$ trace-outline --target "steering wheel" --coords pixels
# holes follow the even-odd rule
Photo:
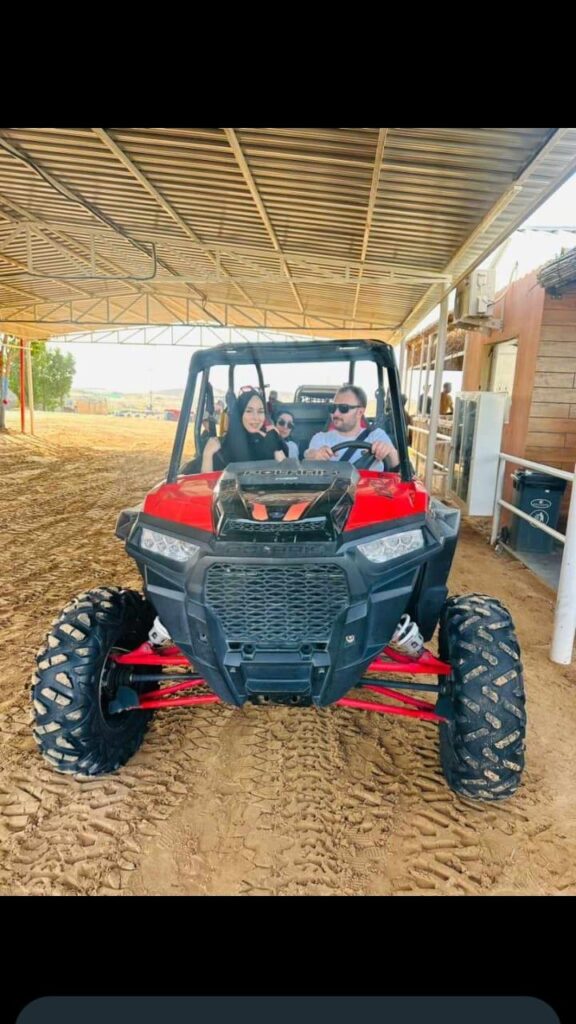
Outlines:
[[[371,444],[365,441],[352,441],[350,442],[341,442],[331,447],[333,452],[336,452],[347,448],[359,450],[364,450],[370,452],[371,457],[368,461],[366,466],[360,467],[368,469],[375,461],[380,461],[373,454],[371,450],[372,448]],[[388,468],[390,456],[386,456],[383,462],[383,472],[395,472],[399,470],[399,466],[397,467]]]
[[[345,449],[362,450],[370,452],[372,457],[368,462],[365,468],[369,468],[373,462],[377,461],[372,452],[372,446],[370,443],[363,441],[352,441],[350,442],[342,442],[330,447],[334,453]]]

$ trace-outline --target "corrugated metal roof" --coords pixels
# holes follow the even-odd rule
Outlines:
[[[576,129],[528,128],[12,128],[0,130],[0,329],[42,337],[96,326],[201,322],[327,332],[362,331],[397,340],[436,304],[443,293],[491,250],[576,168]]]

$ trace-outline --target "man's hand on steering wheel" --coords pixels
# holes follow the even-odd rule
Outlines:
[[[374,441],[371,446],[371,450],[376,460],[380,461],[384,464],[385,458],[390,458],[393,466],[399,462],[397,451],[392,444],[384,441]]]

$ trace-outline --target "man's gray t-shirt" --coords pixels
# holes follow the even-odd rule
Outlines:
[[[309,445],[309,449],[318,449],[326,445],[332,448],[339,443],[356,441],[363,431],[354,437],[349,434],[345,434],[334,430],[323,432],[318,432],[312,438]],[[382,441],[389,444],[393,444],[390,438],[382,428],[375,428],[366,436],[361,438],[369,445],[376,441]],[[353,463],[368,453],[364,449],[355,449],[347,461]],[[370,471],[384,471],[383,463],[376,461],[369,466]],[[334,455],[333,460],[340,460],[346,453],[344,448]]]

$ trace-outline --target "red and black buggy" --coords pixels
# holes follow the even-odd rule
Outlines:
[[[447,581],[459,529],[459,512],[429,495],[411,468],[394,351],[387,344],[371,341],[240,343],[199,350],[193,355],[167,476],[138,506],[121,512],[115,531],[142,573],[142,592],[105,585],[76,596],[54,623],[38,656],[32,687],[35,737],[46,759],[60,772],[93,775],[115,771],[135,753],[156,710],[213,703],[328,707],[333,706],[423,719],[439,726],[440,765],[450,788],[471,799],[498,800],[513,794],[522,776],[526,725],[521,655],[510,615],[498,600],[476,593],[448,597]],[[298,386],[286,406],[296,422],[295,440],[302,456],[314,432],[328,428],[327,401],[342,383],[365,382],[371,399],[366,424],[385,428],[397,448],[400,464],[375,473],[369,443],[362,441],[336,447],[363,451],[359,461],[312,461],[305,458],[230,464],[222,473],[200,473],[200,459],[187,460],[187,448],[198,453],[203,422],[214,435],[219,427],[214,411],[218,380],[229,413],[243,381],[249,380],[266,398],[269,372],[281,393],[294,375],[306,381],[321,367],[319,388]],[[424,648],[438,627],[438,655]]]

